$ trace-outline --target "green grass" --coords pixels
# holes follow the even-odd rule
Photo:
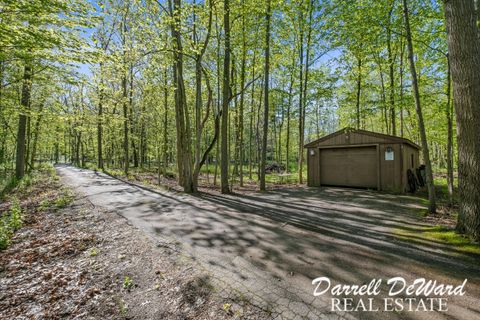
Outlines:
[[[70,190],[64,190],[61,195],[57,198],[55,199],[54,204],[57,209],[60,209],[67,206],[68,205],[73,202],[74,198],[74,196],[68,191]]]
[[[458,179],[454,178],[453,206],[450,206],[448,192],[447,179],[443,176],[438,175],[434,177],[435,192],[437,205],[440,208],[448,209],[449,211],[453,210],[457,207],[459,202],[458,185]],[[421,204],[427,207],[429,203],[428,198],[428,192],[426,186],[422,189],[417,191],[414,195],[418,197]],[[425,216],[422,213],[421,216]]]
[[[132,285],[134,285],[132,280],[129,276],[125,276],[124,279],[123,284],[123,288],[129,290],[134,286]]]
[[[448,191],[447,178],[443,176],[438,176],[434,178],[434,179],[436,195],[441,200],[448,201]],[[454,203],[458,203],[458,178],[454,177],[454,194],[453,201]]]
[[[436,226],[425,227],[412,230],[397,230],[396,234],[401,238],[408,241],[420,243],[430,242],[434,242],[442,244],[464,253],[475,254],[480,256],[480,244],[471,242],[469,238],[464,236],[445,226],[436,225]]]

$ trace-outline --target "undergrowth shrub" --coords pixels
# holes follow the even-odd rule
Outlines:
[[[19,230],[23,226],[22,214],[22,210],[18,199],[14,198],[12,202],[11,208],[1,217],[0,226],[0,250],[4,249],[8,246],[15,231]]]

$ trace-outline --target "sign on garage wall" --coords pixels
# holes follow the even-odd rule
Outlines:
[[[394,152],[392,148],[391,147],[387,147],[385,153],[385,160],[388,161],[393,161],[394,159]]]

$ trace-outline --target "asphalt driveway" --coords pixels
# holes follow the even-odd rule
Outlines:
[[[272,318],[297,319],[339,318],[416,319],[480,319],[480,288],[478,260],[460,258],[458,252],[435,242],[416,244],[402,240],[395,235],[398,230],[418,227],[423,225],[415,212],[423,208],[415,198],[357,190],[334,188],[303,188],[235,196],[205,194],[194,196],[164,191],[150,191],[92,171],[63,166],[56,168],[64,181],[86,196],[94,205],[115,211],[156,239],[160,245],[169,247],[193,260],[210,273],[221,294],[229,295],[233,293],[258,305],[271,312]],[[340,312],[331,310],[331,296],[325,295],[314,298],[312,280],[318,277],[329,277],[333,284],[365,284],[376,278],[386,279],[400,276],[409,281],[422,277],[449,284],[461,284],[467,277],[466,296],[448,298],[448,312]]]

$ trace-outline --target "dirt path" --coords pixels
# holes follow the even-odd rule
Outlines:
[[[269,319],[270,315],[245,301],[222,298],[214,289],[208,274],[192,259],[170,248],[158,245],[157,241],[129,223],[126,219],[115,213],[93,204],[89,198],[65,188],[54,178],[42,177],[40,183],[34,183],[32,188],[22,194],[20,201],[24,210],[24,226],[16,232],[8,248],[0,252],[0,320],[25,319],[207,319],[213,320],[224,319]]]
[[[196,262],[209,277],[216,290],[224,297],[242,299],[262,309],[274,318],[293,319],[345,318],[410,319],[476,319],[480,314],[478,300],[480,296],[478,260],[471,262],[459,257],[458,253],[437,243],[417,245],[402,241],[396,237],[394,230],[400,228],[407,229],[421,224],[413,212],[422,208],[412,198],[359,191],[336,189],[304,189],[232,196],[205,194],[196,197],[169,192],[154,192],[125,183],[102,174],[70,167],[59,167],[58,170],[64,181],[86,196],[94,205],[119,213],[141,230],[158,241],[158,245],[167,248]],[[365,284],[376,278],[404,277],[408,282],[420,277],[450,284],[459,284],[467,277],[466,296],[449,298],[448,312],[383,312],[357,313],[331,312],[331,296],[314,297],[311,281],[320,276],[329,277],[334,284]]]

